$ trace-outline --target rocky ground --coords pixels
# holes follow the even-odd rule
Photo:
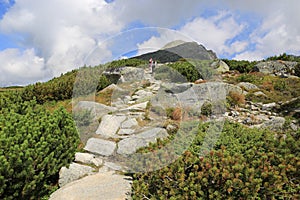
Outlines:
[[[67,199],[130,199],[131,186],[131,179],[124,172],[130,171],[130,166],[124,165],[118,158],[125,158],[136,153],[139,148],[148,146],[150,142],[154,142],[159,138],[165,138],[169,136],[169,130],[176,128],[169,121],[168,109],[180,107],[181,115],[177,121],[184,118],[184,114],[187,118],[198,117],[202,115],[200,111],[205,102],[219,105],[214,107],[206,120],[210,120],[222,116],[229,120],[241,123],[248,127],[269,128],[277,130],[283,128],[287,121],[275,111],[280,105],[276,103],[270,103],[266,104],[247,101],[241,106],[228,107],[221,103],[232,92],[242,95],[253,89],[257,90],[256,95],[264,95],[255,85],[246,82],[235,85],[221,82],[204,82],[200,84],[186,83],[177,84],[155,79],[149,70],[128,67],[123,69],[120,83],[111,85],[103,90],[113,90],[111,106],[89,101],[79,101],[74,108],[75,113],[84,110],[90,110],[92,120],[89,124],[79,128],[84,146],[83,151],[76,153],[74,162],[68,168],[64,167],[60,170],[59,189],[51,195],[50,200]],[[291,121],[289,126],[295,130],[299,128],[296,121]]]

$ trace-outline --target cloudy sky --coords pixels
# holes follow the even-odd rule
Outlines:
[[[44,81],[85,64],[92,65],[102,63],[125,56],[139,54],[161,48],[170,41],[179,39],[189,41],[195,41],[214,51],[219,58],[258,60],[274,55],[278,55],[284,52],[300,56],[300,4],[298,0],[253,0],[249,1],[229,0],[94,0],[0,0],[0,86],[19,85],[24,85],[38,81]]]

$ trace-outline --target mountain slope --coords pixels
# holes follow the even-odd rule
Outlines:
[[[194,42],[186,42],[182,43],[180,42],[178,43],[180,44],[175,46],[170,43],[160,50],[153,52],[147,53],[139,56],[133,57],[135,58],[144,60],[148,60],[152,58],[161,62],[162,63],[171,62],[175,62],[182,58],[186,58],[204,60],[212,60],[217,59],[217,58],[216,54],[212,51],[211,50],[207,50],[203,45],[199,45],[198,43]]]

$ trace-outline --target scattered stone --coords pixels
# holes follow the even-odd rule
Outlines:
[[[276,131],[277,129],[277,131],[282,129],[285,122],[285,118],[281,117],[275,117],[269,120],[264,122],[261,127],[264,128],[269,128],[271,130]]]
[[[284,61],[279,60],[275,61],[263,61],[256,64],[254,68],[255,71],[261,72],[265,74],[269,74],[278,76],[287,75],[294,75],[294,71],[295,67],[298,63],[296,62]]]
[[[167,131],[173,131],[177,129],[178,128],[174,125],[170,124],[168,124],[166,128]]]
[[[262,91],[258,91],[252,94],[256,95],[254,96],[262,96],[267,97]]]
[[[267,111],[271,110],[276,107],[276,103],[274,101],[273,103],[263,104],[262,106],[262,110],[269,110]]]
[[[119,129],[121,125],[122,122],[126,120],[126,116],[108,115],[106,115],[102,117],[101,122],[96,132],[96,134],[103,135],[101,136],[108,137],[114,137]]]
[[[258,111],[260,109],[254,105],[251,105],[250,109],[253,111]]]
[[[236,85],[238,86],[245,89],[246,91],[255,90],[259,90],[259,88],[255,85],[251,83],[247,82],[241,82]]]
[[[63,167],[60,169],[59,176],[59,186],[61,187],[71,182],[79,179],[87,175],[90,175],[95,173],[95,169],[89,166],[87,166],[75,163],[71,163],[69,167],[70,168]]]
[[[126,138],[122,140],[118,143],[118,148],[117,153],[123,155],[127,155],[135,153],[137,149],[147,146],[150,142],[154,142],[158,139],[156,138],[164,138],[168,136],[168,134],[166,130],[162,128],[153,128],[149,130],[147,130],[139,134]]]
[[[112,155],[116,147],[116,143],[114,142],[101,139],[95,138],[90,138],[87,142],[86,147],[85,145],[84,149],[90,152],[98,154],[104,156],[108,156]]]
[[[131,179],[130,177],[118,174],[114,174],[114,172],[110,171],[108,172],[98,173],[94,175],[88,176],[81,179],[68,184],[54,192],[50,197],[50,200],[66,200],[70,199],[75,200],[86,200],[88,199],[93,200],[97,199],[98,200],[117,200],[130,199],[131,187]]]

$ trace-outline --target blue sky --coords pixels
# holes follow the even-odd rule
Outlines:
[[[186,0],[183,5],[181,0],[90,0],[53,0],[49,1],[23,0],[14,1],[8,0],[0,0],[0,86],[17,85],[24,85],[40,81],[44,81],[85,64],[90,65],[102,63],[119,58],[125,55],[130,56],[156,50],[174,40],[195,41],[214,51],[219,58],[258,60],[285,52],[300,56],[300,34],[299,13],[300,3],[296,0],[273,0],[272,2],[265,0],[239,1],[233,0]]]

